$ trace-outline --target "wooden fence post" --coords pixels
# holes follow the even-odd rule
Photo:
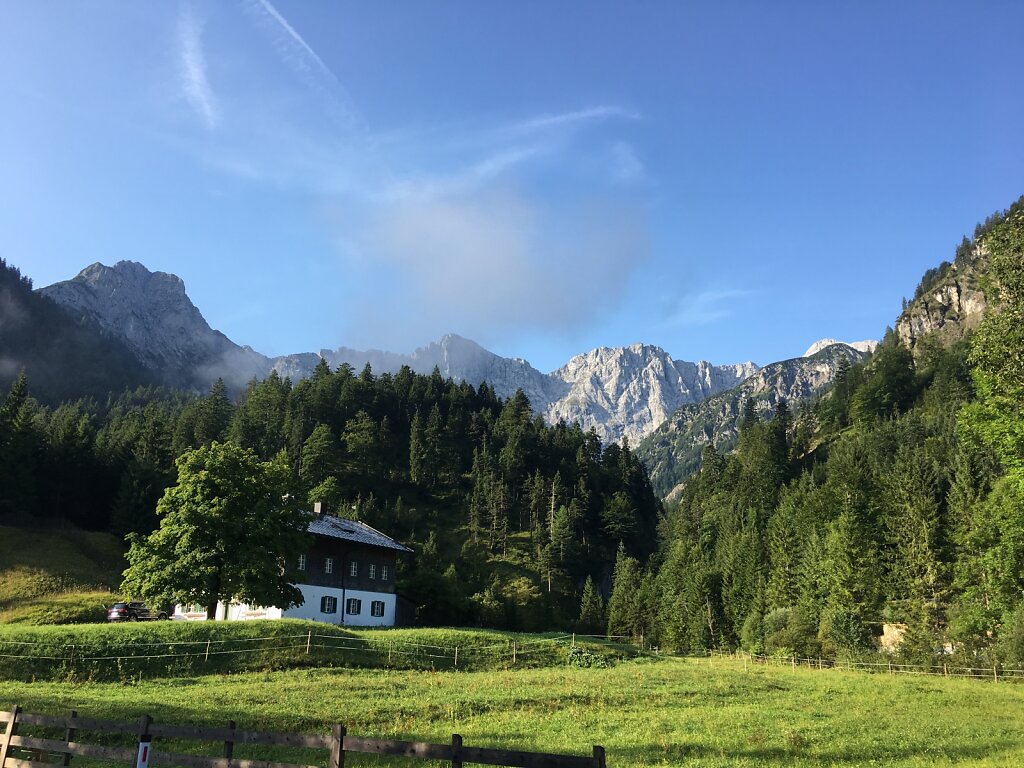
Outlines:
[[[594,768],[606,768],[606,760],[604,746],[593,745],[593,754],[592,752]]]
[[[21,711],[21,707],[16,705],[11,710],[10,715],[4,735],[0,740],[0,768],[3,768],[9,751],[11,737],[15,735],[18,715]]]
[[[452,755],[451,764],[452,768],[463,768],[462,751],[462,737],[458,734],[452,734]]]
[[[455,646],[454,651],[454,667],[457,668],[458,664],[458,646]]]
[[[226,740],[224,743],[224,748],[223,757],[229,760],[233,758],[233,740]],[[233,720],[228,720],[228,730],[233,732],[236,727],[236,722]]]
[[[517,657],[516,644],[514,640],[512,643],[512,661],[513,665],[515,665],[517,660]]]
[[[310,652],[311,646],[311,641],[312,631],[310,630],[307,637],[306,652],[307,656]]]
[[[65,741],[69,743],[73,742],[76,736],[76,729],[72,727],[67,727],[65,734]],[[70,766],[71,756],[70,752],[65,752],[63,756],[62,763],[63,766]],[[77,718],[77,710],[72,710],[69,716],[73,719]]]
[[[209,655],[211,644],[211,643],[210,639],[208,639],[205,650],[204,661],[204,663],[208,662]]]
[[[993,672],[994,682],[998,682],[998,669],[997,664],[993,664]]]
[[[152,723],[152,718],[148,715],[141,715],[139,722],[139,730],[138,751],[136,761],[136,768],[149,768],[149,762],[151,758],[151,743],[152,739],[149,733],[149,728]]]
[[[330,761],[327,768],[344,768],[344,741],[346,730],[343,725],[338,724],[333,727],[330,749]]]

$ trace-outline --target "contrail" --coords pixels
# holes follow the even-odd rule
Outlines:
[[[288,22],[276,9],[269,0],[257,0],[262,7],[288,34],[320,68],[334,80],[338,82],[337,78],[325,63],[304,39]]]

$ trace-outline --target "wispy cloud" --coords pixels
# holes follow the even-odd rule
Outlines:
[[[631,144],[623,141],[617,141],[612,144],[611,153],[613,171],[617,181],[628,184],[646,181],[647,175],[646,170],[635,149]]]
[[[601,105],[574,111],[536,116],[513,124],[510,129],[520,131],[532,131],[540,129],[547,129],[590,122],[612,119],[639,120],[641,115],[615,106]]]
[[[366,260],[387,277],[375,290],[363,292],[345,335],[353,344],[407,346],[412,337],[423,340],[454,331],[487,343],[512,333],[534,332],[571,333],[597,319],[623,299],[635,268],[646,260],[650,249],[643,207],[632,201],[605,197],[555,206],[507,185],[485,184],[466,194],[436,198],[412,197],[377,206],[354,246]]]
[[[206,59],[202,44],[202,26],[189,3],[182,3],[178,18],[177,31],[177,50],[181,88],[186,99],[202,120],[208,129],[215,130],[221,122],[221,116],[219,103],[208,79]]]
[[[232,49],[236,52],[262,51],[260,89],[230,76],[241,67],[226,70],[218,84],[233,118],[215,136],[183,137],[210,167],[250,182],[301,190],[311,196],[351,283],[338,288],[346,308],[345,344],[402,348],[448,332],[462,333],[485,342],[516,332],[572,333],[620,304],[636,271],[650,253],[647,212],[641,192],[647,171],[623,131],[641,115],[614,104],[585,105],[572,110],[481,116],[472,114],[444,124],[403,125],[395,133],[371,130],[330,68],[331,56],[322,57],[270,0],[239,0],[239,6],[263,46]],[[188,5],[180,13],[178,43],[183,89],[210,129],[220,124],[220,106],[209,82],[200,25]],[[210,16],[209,36],[220,30]]]
[[[707,325],[730,316],[735,308],[735,301],[752,295],[752,290],[708,290],[697,294],[680,298],[675,303],[675,308],[662,325],[669,327],[686,327]]]

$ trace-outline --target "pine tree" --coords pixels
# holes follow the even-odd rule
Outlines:
[[[585,582],[581,598],[579,617],[577,623],[578,631],[586,633],[597,633],[603,630],[606,625],[604,606],[603,600],[594,586],[592,578],[588,575]]]
[[[627,555],[624,546],[620,545],[616,559],[613,575],[613,588],[607,607],[608,624],[607,635],[612,636],[634,636],[643,622],[641,616],[644,609],[640,602],[641,577],[639,564],[637,560]]]

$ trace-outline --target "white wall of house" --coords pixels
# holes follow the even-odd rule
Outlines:
[[[396,598],[394,594],[348,589],[333,588],[302,584],[297,584],[304,597],[304,603],[300,606],[287,609],[253,606],[235,603],[229,604],[217,603],[216,620],[246,620],[291,618],[304,619],[351,626],[395,626]],[[173,618],[181,620],[206,621],[206,613],[203,607],[177,605]],[[359,613],[352,614],[346,612],[350,600],[358,601]],[[334,599],[333,612],[324,612],[324,601],[325,597]],[[375,602],[381,615],[373,615]]]
[[[304,597],[303,605],[287,609],[283,613],[283,617],[314,620],[349,626],[395,626],[396,598],[395,594],[349,589],[345,589],[299,584]],[[334,613],[323,613],[324,597],[335,598]],[[353,614],[347,612],[349,600],[359,600],[359,613]],[[377,611],[383,615],[373,616],[373,603],[381,603]]]

